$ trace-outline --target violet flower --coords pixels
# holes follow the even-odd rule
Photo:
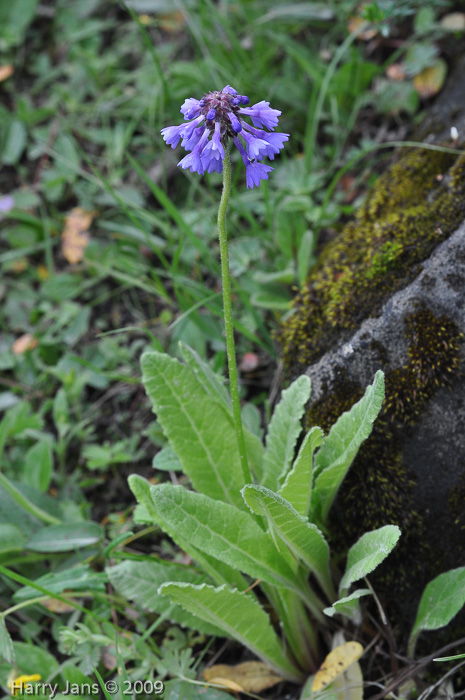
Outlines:
[[[274,133],[281,111],[271,108],[269,102],[262,101],[248,108],[249,98],[238,94],[235,89],[228,85],[222,91],[209,92],[200,101],[193,98],[186,99],[180,110],[187,122],[180,125],[167,127],[161,130],[164,141],[174,149],[182,138],[181,144],[188,153],[178,164],[181,168],[202,174],[215,171],[221,173],[223,169],[224,149],[229,138],[238,149],[246,169],[247,188],[257,187],[262,179],[268,179],[268,174],[273,168],[261,162],[265,156],[273,160],[290,136],[284,133]],[[254,127],[244,121],[243,116],[251,117]]]

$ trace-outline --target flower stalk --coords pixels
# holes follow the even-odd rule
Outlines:
[[[232,312],[232,307],[226,220],[226,215],[231,189],[231,171],[229,149],[226,144],[224,151],[223,168],[223,189],[218,211],[218,232],[220,249],[224,318],[230,388],[230,392],[232,403],[234,424],[245,485],[252,482],[246,451],[243,430],[240,403],[237,369]]]

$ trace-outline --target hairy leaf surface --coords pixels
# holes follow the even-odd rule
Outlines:
[[[348,596],[341,598],[333,603],[331,607],[324,609],[324,613],[330,617],[332,617],[337,614],[347,617],[352,620],[356,624],[360,624],[361,620],[361,615],[358,602],[360,598],[367,595],[371,595],[371,591],[368,589],[358,589]]]
[[[323,535],[317,527],[298,514],[291,504],[277,494],[262,486],[254,485],[246,485],[242,490],[244,500],[254,513],[265,516],[271,527],[287,546],[296,558],[300,559],[316,577],[331,600],[335,595],[329,572],[329,547]]]
[[[298,580],[292,569],[292,559],[287,552],[278,552],[271,537],[263,531],[250,514],[224,503],[172,484],[161,484],[150,488],[155,506],[171,532],[190,542],[193,546],[252,577],[261,579],[270,583],[287,587],[300,592],[301,588]]]
[[[240,572],[215,558],[196,548],[191,542],[189,538],[184,539],[179,532],[173,530],[156,507],[151,494],[151,485],[146,479],[134,474],[128,478],[129,485],[139,504],[136,508],[142,508],[144,512],[145,522],[151,522],[158,525],[175,541],[177,545],[197,562],[216,584],[220,585],[225,583],[240,590],[245,590],[249,585]]]
[[[166,599],[158,593],[158,589],[163,583],[172,582],[182,582],[200,585],[208,580],[206,576],[198,573],[190,567],[167,562],[155,561],[134,561],[126,560],[116,565],[105,568],[106,572],[112,585],[122,596],[139,605],[144,609],[161,614],[167,611]],[[187,611],[174,603],[167,617],[172,621],[205,634],[224,636],[224,631]]]
[[[384,373],[377,371],[373,384],[367,388],[364,397],[347,412],[343,413],[331,429],[322,446],[315,456],[315,469],[316,479],[312,496],[312,517],[322,524],[326,522],[328,514],[341,484],[362,442],[370,435],[374,421],[378,415],[384,398]]]
[[[417,615],[412,631],[409,643],[409,655],[413,656],[414,647],[419,633],[423,630],[435,630],[445,626],[450,622],[465,604],[465,567],[460,567],[439,575],[427,584],[421,598]]]
[[[248,648],[261,659],[272,667],[277,673],[290,680],[299,681],[301,676],[282,652],[282,645],[274,631],[267,615],[257,602],[247,594],[229,590],[225,587],[216,588],[204,584],[199,586],[184,584],[168,583],[161,586],[160,591],[161,595],[169,595],[172,601],[180,604],[187,610],[193,613],[207,622],[220,628],[229,636],[235,639]]]
[[[400,529],[394,525],[387,525],[376,530],[364,534],[351,548],[348,553],[346,570],[340,582],[339,591],[340,595],[344,596],[350,588],[351,584],[361,579],[370,573],[389,555],[399,540],[401,533]]]
[[[301,430],[301,420],[305,406],[310,396],[311,384],[308,376],[302,375],[292,383],[290,387],[283,391],[281,399],[275,410],[269,426],[266,441],[266,448],[263,463],[263,474],[262,481],[263,485],[274,490],[278,489],[282,479],[286,474],[292,462],[296,442]]]
[[[306,435],[296,458],[291,469],[287,475],[284,483],[279,492],[280,495],[290,503],[301,516],[308,516],[311,500],[313,472],[313,455],[316,448],[320,446],[323,440],[323,431],[318,427],[313,427]]]
[[[223,402],[209,394],[200,384],[196,375],[191,368],[163,353],[151,352],[143,355],[141,360],[144,384],[164,432],[182,465],[184,473],[188,475],[197,491],[204,493],[214,498],[243,508],[244,504],[240,495],[240,488],[244,485],[244,481],[232,417]]]

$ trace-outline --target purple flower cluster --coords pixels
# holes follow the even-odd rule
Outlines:
[[[186,99],[180,110],[187,122],[177,126],[167,127],[161,130],[164,141],[174,149],[182,138],[181,144],[189,153],[177,164],[182,168],[201,174],[215,172],[222,173],[226,141],[231,138],[241,156],[246,169],[247,188],[257,187],[262,179],[268,179],[268,174],[273,168],[260,162],[265,157],[273,159],[289,138],[288,134],[274,132],[281,112],[270,107],[269,102],[262,101],[248,108],[249,98],[238,94],[235,89],[228,85],[223,90],[208,93],[200,100],[192,98]],[[254,126],[249,125],[243,120],[243,116],[250,116]],[[265,131],[260,126],[270,131]]]

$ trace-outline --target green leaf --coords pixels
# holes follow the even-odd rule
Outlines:
[[[255,514],[265,516],[272,529],[283,541],[296,558],[300,559],[316,577],[330,599],[334,598],[335,594],[330,575],[329,566],[329,547],[324,537],[318,528],[306,519],[299,515],[289,502],[277,494],[262,486],[252,485],[246,485],[242,490],[242,494],[246,503]]]
[[[21,484],[10,481],[5,475],[0,472],[0,520],[6,521],[16,525],[21,529],[25,531],[32,523],[37,523],[37,520],[49,523],[59,523],[59,519],[49,513],[57,511],[57,504],[47,495],[25,484]],[[20,512],[18,509],[18,504],[21,508]],[[32,531],[36,528],[30,528]]]
[[[60,388],[55,397],[53,405],[53,416],[54,422],[60,436],[63,437],[67,432],[69,428],[69,411],[67,397],[63,388]]]
[[[25,465],[24,472],[27,483],[31,486],[41,491],[47,491],[51,481],[53,466],[53,458],[50,440],[41,440],[31,447],[27,452],[24,458]]]
[[[187,366],[163,353],[153,352],[142,355],[143,381],[164,432],[182,463],[184,473],[188,475],[197,491],[204,493],[217,500],[244,507],[240,492],[244,482],[235,432],[232,418],[222,402],[213,398],[199,385],[195,373]]]
[[[37,645],[33,645],[32,643],[14,642],[15,659],[15,663],[18,675],[38,673],[45,679],[52,677],[59,672],[59,664],[52,654]]]
[[[5,523],[0,523],[0,554],[16,551],[21,551],[24,547],[26,540],[26,538],[21,530],[13,524]]]
[[[277,637],[272,627],[268,616],[256,601],[246,593],[229,590],[225,587],[214,588],[205,584],[198,586],[187,584],[168,583],[161,586],[160,591],[161,595],[169,595],[171,600],[182,605],[185,609],[221,629],[229,636],[243,644],[278,673],[287,679],[298,682],[302,679],[301,675],[283,654],[282,644]]]
[[[292,560],[286,552],[277,552],[271,537],[263,531],[250,514],[210,497],[187,490],[183,487],[166,483],[151,487],[151,492],[154,503],[163,520],[169,527],[170,532],[180,536],[200,550],[252,577],[289,588],[300,593],[300,585],[292,568]]]
[[[112,585],[121,595],[145,609],[160,614],[167,613],[166,599],[158,593],[158,588],[164,583],[175,581],[199,585],[207,581],[206,575],[197,573],[193,568],[168,562],[156,561],[133,561],[127,560],[105,569]],[[197,616],[187,612],[179,605],[174,604],[167,616],[171,621],[206,634],[222,636],[222,632],[217,626],[207,623]]]
[[[45,552],[57,552],[70,551],[91,545],[96,543],[103,539],[104,533],[102,528],[97,523],[91,522],[79,522],[77,523],[65,523],[57,525],[52,525],[45,527],[33,534],[26,544],[26,548],[34,551]]]
[[[408,649],[409,656],[413,656],[416,641],[420,632],[424,630],[435,630],[445,626],[450,622],[465,604],[465,567],[460,567],[439,575],[427,584],[421,598],[417,615],[410,637]]]
[[[299,246],[297,257],[297,274],[299,286],[303,286],[309,273],[311,259],[316,243],[316,238],[312,230],[306,230],[302,236]]]
[[[366,576],[374,570],[390,553],[396,545],[400,537],[401,533],[400,529],[394,525],[387,525],[376,530],[364,534],[351,548],[348,553],[346,569],[339,586],[339,592],[341,596],[345,596],[352,584]]]
[[[279,492],[280,495],[290,503],[301,516],[308,516],[311,501],[313,470],[313,456],[315,449],[321,445],[324,435],[322,430],[318,427],[313,427],[306,435],[303,441],[300,449],[291,469],[288,473],[284,483]]]
[[[339,614],[348,618],[356,624],[360,624],[361,618],[358,602],[359,598],[367,595],[371,595],[372,592],[368,589],[358,589],[348,596],[339,599],[338,601],[334,602],[332,606],[324,609],[323,612],[330,617]]]
[[[300,422],[307,402],[310,396],[311,386],[310,380],[306,375],[302,375],[293,382],[289,388],[283,391],[281,399],[275,410],[269,426],[266,441],[266,449],[263,461],[263,475],[262,484],[270,489],[277,490],[282,479],[287,473],[293,458],[296,442],[302,429]]]
[[[222,381],[221,377],[214,372],[208,363],[203,360],[197,352],[187,345],[180,341],[179,346],[182,356],[186,363],[194,372],[205,390],[213,397],[221,400],[229,410],[232,405],[228,392]]]
[[[239,572],[217,559],[206,554],[195,547],[177,531],[172,529],[165,520],[155,504],[151,494],[151,485],[146,479],[134,474],[128,478],[129,485],[139,504],[136,510],[143,509],[144,522],[150,522],[158,525],[176,542],[178,546],[196,561],[217,585],[225,583],[240,590],[245,590],[249,585]]]
[[[0,657],[10,663],[15,663],[15,655],[13,643],[8,631],[6,627],[5,618],[0,616]]]
[[[182,471],[182,464],[179,458],[171,446],[169,445],[161,449],[155,456],[153,460],[153,466],[156,470],[163,471]]]
[[[372,385],[368,387],[363,398],[358,402],[347,412],[343,413],[331,429],[322,446],[315,456],[315,471],[317,475],[312,496],[312,519],[324,524],[339,488],[356,455],[361,444],[371,433],[373,423],[380,411],[384,397],[384,375],[382,371],[377,371]]]
[[[53,593],[60,593],[66,590],[88,590],[101,591],[105,590],[105,585],[106,579],[104,575],[92,571],[88,565],[82,565],[59,572],[47,573],[33,582]],[[33,598],[38,595],[38,590],[29,586],[18,589],[13,596],[15,602],[19,602]]]
[[[211,368],[208,364],[201,359],[197,352],[184,343],[180,342],[179,346],[184,359],[187,365],[193,370],[200,385],[213,399],[218,399],[223,403],[229,414],[232,421],[232,404],[228,393],[221,379]],[[261,471],[264,449],[261,439],[244,424],[243,429],[246,451],[250,467],[257,478]]]
[[[1,159],[5,165],[13,165],[17,164],[26,146],[27,134],[24,124],[18,120],[13,120],[10,124],[5,137],[1,155]]]

